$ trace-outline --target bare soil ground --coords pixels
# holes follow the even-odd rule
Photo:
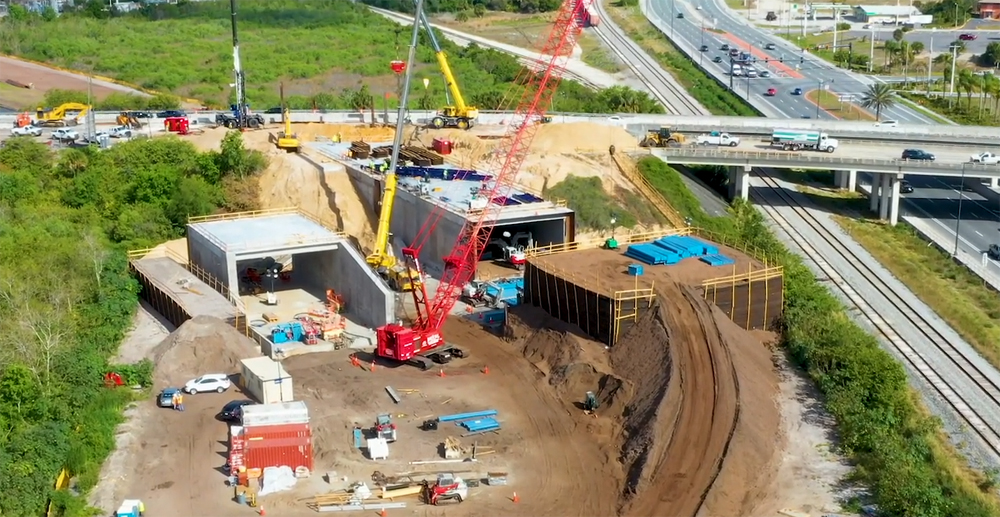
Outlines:
[[[38,102],[47,90],[56,89],[86,91],[90,88],[97,99],[101,99],[114,92],[122,92],[145,96],[149,94],[129,87],[101,80],[94,80],[91,85],[89,78],[84,74],[60,70],[3,56],[0,56],[0,82],[11,79],[33,86],[27,92],[39,92],[33,97],[20,99]],[[9,103],[13,109],[24,109],[32,106],[18,104],[14,105],[15,98],[11,98]],[[6,99],[0,98],[0,105],[7,105]]]

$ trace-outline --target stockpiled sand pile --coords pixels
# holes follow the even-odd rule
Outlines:
[[[276,149],[274,145],[268,142],[266,134],[262,132],[248,133],[246,140],[249,147],[259,150],[267,155],[269,160],[268,166],[259,176],[259,201],[262,209],[296,207],[316,218],[326,226],[354,237],[362,248],[369,249],[374,239],[373,226],[374,214],[367,210],[350,181],[344,166],[312,151],[307,146],[303,151],[306,157]]]
[[[777,468],[782,440],[779,429],[780,417],[775,403],[777,380],[768,349],[705,300],[694,289],[671,282],[657,282],[657,306],[643,315],[607,353],[601,345],[581,337],[581,330],[546,317],[533,316],[531,308],[514,309],[509,338],[519,344],[522,355],[536,366],[560,397],[577,405],[587,391],[595,391],[600,403],[599,418],[588,424],[588,431],[607,452],[608,461],[617,465],[618,514],[631,516],[662,515],[693,517],[698,515],[751,515],[768,494]]]
[[[184,323],[153,349],[151,360],[156,365],[155,382],[157,386],[178,386],[197,376],[208,373],[239,373],[239,364],[242,359],[259,355],[252,341],[225,322],[217,318],[206,316],[199,316]]]
[[[312,123],[292,124],[292,131],[304,142],[314,141],[318,138],[330,138],[339,135],[343,142],[362,140],[369,142],[387,142],[393,140],[394,128],[380,126],[372,127],[360,124],[334,124]],[[274,131],[280,131],[280,127]]]

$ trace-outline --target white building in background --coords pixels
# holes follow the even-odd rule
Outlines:
[[[924,24],[931,23],[933,18],[931,15],[924,15],[915,7],[907,5],[858,5],[853,8],[852,14],[855,20],[866,23],[883,24]]]

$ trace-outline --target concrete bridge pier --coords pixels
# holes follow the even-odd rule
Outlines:
[[[749,191],[749,175],[752,169],[752,166],[729,166],[729,197],[734,200],[738,198],[745,200],[748,199]]]
[[[834,178],[837,188],[855,192],[857,185],[857,170],[841,170],[839,171],[834,171]]]
[[[882,173],[871,173],[872,178],[871,189],[869,195],[869,208],[871,212],[877,212],[879,209],[880,189],[882,182]]]
[[[995,189],[1000,188],[1000,177],[991,177],[993,178],[989,178],[990,183],[989,184],[991,189]]]

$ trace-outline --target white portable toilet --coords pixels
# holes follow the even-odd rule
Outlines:
[[[387,459],[389,450],[388,443],[384,438],[367,439],[367,447],[370,459],[374,460]]]

